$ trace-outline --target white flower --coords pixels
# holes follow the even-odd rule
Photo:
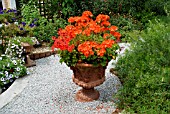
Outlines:
[[[8,74],[8,71],[5,71],[5,74]]]
[[[25,62],[25,58],[23,56],[22,61],[23,62]]]
[[[7,84],[7,82],[3,82],[3,84]]]
[[[15,48],[15,45],[12,45],[11,48]]]
[[[15,78],[19,78],[19,76],[15,76]]]
[[[5,74],[6,77],[8,77],[8,74]]]
[[[15,57],[12,57],[11,60],[15,60]]]
[[[2,57],[0,57],[0,60],[2,60]]]
[[[19,49],[19,47],[20,46],[16,45],[16,49]]]
[[[11,74],[10,73],[9,78],[13,78],[13,74]]]
[[[12,44],[11,48],[15,48],[15,44]]]
[[[10,82],[13,82],[13,79],[10,79]]]
[[[18,67],[15,69],[18,71],[20,71],[20,68]]]
[[[5,54],[9,53],[7,52],[10,51],[8,47],[5,52]]]
[[[10,52],[10,56],[12,56],[12,52]]]
[[[5,81],[6,80],[2,77],[1,76],[1,81]]]
[[[15,64],[13,65],[17,65],[17,64],[16,60],[11,61]]]
[[[0,74],[3,74],[3,72],[0,72]]]
[[[6,79],[6,80],[10,80],[11,78],[8,76]]]
[[[31,72],[27,71],[27,75],[31,74],[29,73]]]
[[[21,55],[22,55],[23,52],[18,53]]]
[[[8,67],[11,65],[8,63],[7,66]]]
[[[6,55],[4,54],[0,55],[3,57]]]

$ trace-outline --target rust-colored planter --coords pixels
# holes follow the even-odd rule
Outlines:
[[[74,74],[73,75],[73,82],[82,87],[82,89],[77,92],[75,97],[77,101],[84,102],[89,102],[95,100],[97,100],[98,99],[100,94],[99,93],[98,91],[93,88],[100,85],[105,81],[105,71],[106,67],[100,66],[94,66],[91,64],[77,63],[79,64],[77,64],[73,67],[72,65],[71,69],[72,69]]]

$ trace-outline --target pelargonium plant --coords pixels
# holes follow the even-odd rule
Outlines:
[[[89,11],[84,11],[81,16],[70,17],[67,21],[71,24],[67,25],[64,29],[59,29],[58,33],[58,37],[53,36],[52,38],[54,41],[54,45],[53,43],[52,49],[58,49],[58,53],[61,57],[60,62],[64,62],[69,66],[73,66],[77,64],[75,63],[86,63],[96,65],[101,64],[99,65],[106,66],[109,61],[116,58],[117,54],[116,52],[119,48],[118,42],[120,42],[121,41],[120,36],[121,38],[121,33],[117,32],[118,28],[117,26],[111,25],[109,21],[110,17],[108,15],[100,14],[99,14],[94,21],[93,17],[94,19],[93,14]]]

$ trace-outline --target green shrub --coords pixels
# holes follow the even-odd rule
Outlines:
[[[129,37],[129,32],[130,34],[134,30],[141,30],[145,27],[141,24],[143,23],[141,23],[134,18],[129,14],[123,15],[119,14],[115,14],[110,16],[110,20],[111,24],[119,27],[120,32],[122,36],[121,39],[122,37],[122,41],[130,41],[129,39],[131,38],[127,39],[128,35]]]
[[[20,21],[27,23],[27,24],[31,24],[35,19],[39,19],[41,16],[39,11],[38,10],[37,5],[36,7],[33,3],[32,5],[32,1],[30,1],[26,4],[23,4],[21,11],[22,20]]]
[[[96,16],[101,13],[109,15],[118,14],[116,13],[123,14],[130,14],[137,19],[143,22],[143,23],[146,22],[154,17],[154,16],[159,15],[166,15],[166,14],[168,7],[168,0],[124,0],[47,0],[49,1],[44,0],[45,4],[44,9],[46,12],[44,12],[48,15],[47,18],[51,17],[51,18],[56,15],[58,18],[62,18],[66,19],[70,17],[71,16],[75,16],[75,15],[79,16],[81,15],[83,11],[88,10],[90,11]],[[22,0],[22,3],[25,4],[29,3],[37,7],[38,8],[39,7],[38,2],[39,1],[32,1],[34,0],[29,1],[27,0],[27,2]],[[32,9],[31,10],[27,10],[24,12],[28,12],[32,11]]]
[[[66,22],[64,19],[60,18],[57,17],[59,16],[55,16],[50,20],[46,19],[45,17],[41,16],[38,10],[38,6],[35,5],[38,4],[34,1],[33,3],[33,1],[29,1],[28,4],[24,4],[23,2],[22,12],[21,13],[23,17],[22,19],[22,23],[26,24],[27,25],[32,27],[30,28],[33,28],[31,32],[30,31],[31,36],[32,36],[36,37],[38,41],[43,42],[52,42],[51,37],[55,35],[56,36],[58,28],[63,28],[65,26]],[[55,4],[55,1],[51,1],[54,2]],[[51,7],[53,7],[52,5]]]
[[[131,50],[126,52],[125,56],[121,57],[118,61],[116,65],[115,69],[118,73],[118,77],[119,77],[123,85],[123,88],[118,92],[117,96],[120,101],[118,103],[118,107],[124,109],[128,112],[140,114],[146,113],[149,114],[159,113],[160,114],[166,114],[170,113],[170,27],[169,25],[165,25],[157,22],[158,23],[153,24],[151,23],[149,27],[144,31],[141,32],[139,36],[141,40],[136,41],[138,42],[133,42]]]
[[[122,13],[127,13],[127,12],[129,13],[138,20],[140,20],[142,23],[149,22],[147,21],[153,18],[155,17],[153,16],[160,15],[166,15],[166,13],[164,7],[168,1],[169,0],[139,0],[141,1],[137,0],[128,0],[126,1],[121,1],[122,11]]]
[[[48,42],[52,42],[53,40],[52,41],[52,36],[57,36],[58,34],[57,32],[59,28],[64,28],[67,23],[66,20],[65,20],[61,18],[54,18],[53,21],[55,22],[49,21],[45,22],[47,23],[42,23],[33,30],[33,36],[34,36],[40,41]]]
[[[3,9],[5,10],[0,9],[0,24],[3,23],[10,22],[11,23],[16,21],[18,17],[17,16],[17,11],[13,9]]]

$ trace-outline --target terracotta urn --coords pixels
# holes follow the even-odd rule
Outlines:
[[[107,68],[100,65],[101,66],[95,66],[91,64],[77,63],[75,66],[71,67],[71,70],[73,70],[73,76],[72,78],[74,83],[82,87],[82,89],[77,92],[75,98],[77,101],[84,102],[89,102],[95,100],[97,100],[98,99],[100,95],[98,91],[93,88],[100,85],[105,81],[105,69]]]

